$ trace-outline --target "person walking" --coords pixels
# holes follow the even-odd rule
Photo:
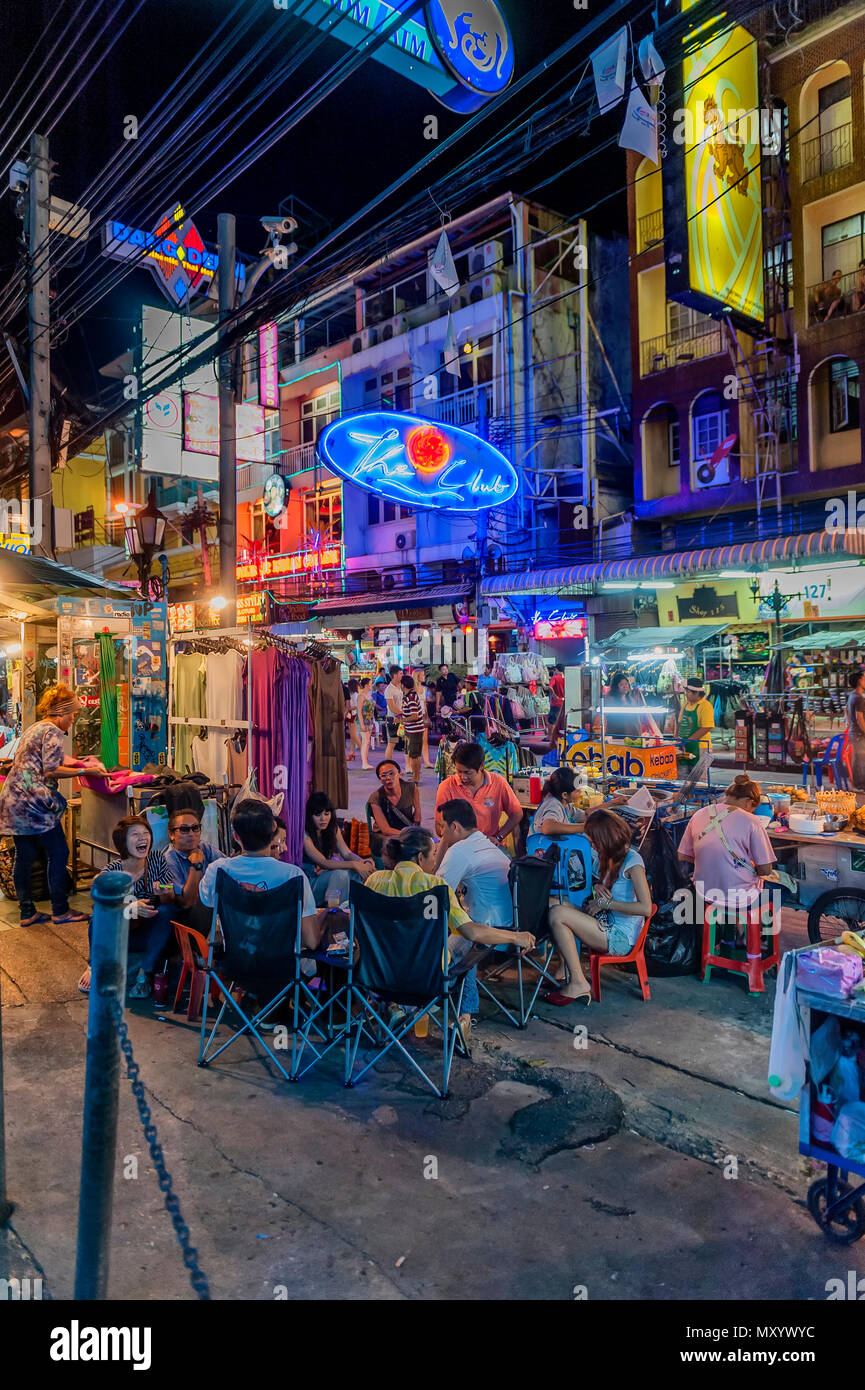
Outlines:
[[[433,770],[433,764],[430,758],[429,747],[429,732],[431,721],[427,698],[427,689],[422,670],[415,670],[412,677],[415,691],[418,697],[424,716],[424,724],[422,746],[422,753],[423,767],[427,770]]]
[[[83,706],[68,685],[61,683],[46,689],[37,706],[38,721],[22,734],[9,772],[0,792],[0,833],[13,836],[15,844],[14,882],[22,927],[49,921],[47,914],[38,912],[32,897],[31,872],[39,849],[45,851],[53,924],[88,923],[89,915],[70,910],[67,893],[68,848],[61,820],[67,804],[56,785],[58,778],[72,777],[83,771],[105,773],[105,767],[96,757],[69,758],[64,751],[64,738]]]
[[[402,720],[405,733],[406,751],[406,766],[415,784],[419,786],[421,778],[421,761],[426,720],[424,711],[412,677],[407,674],[402,677],[403,697]]]
[[[389,669],[390,680],[384,691],[387,709],[387,717],[386,721],[387,739],[385,754],[385,760],[393,760],[394,753],[399,736],[399,726],[402,716],[404,693],[402,685],[402,668],[398,665],[391,665]]]
[[[370,746],[375,734],[376,709],[372,696],[372,682],[370,676],[358,680],[357,705],[357,712],[361,746],[361,770],[369,771],[373,770],[368,762]]]

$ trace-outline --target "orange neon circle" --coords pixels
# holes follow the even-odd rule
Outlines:
[[[425,425],[413,429],[407,438],[406,447],[409,458],[418,471],[422,473],[434,473],[440,471],[448,461],[450,454],[450,447],[444,435],[433,425]]]

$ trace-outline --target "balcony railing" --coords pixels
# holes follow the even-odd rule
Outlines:
[[[851,164],[853,160],[853,127],[851,122],[826,132],[815,138],[804,142],[802,146],[802,182],[804,183]]]
[[[671,334],[662,335],[642,342],[640,371],[641,377],[682,363],[715,355],[723,351],[720,325],[713,322],[686,330],[678,330]]]
[[[306,443],[291,447],[281,452],[278,458],[274,460],[274,468],[285,476],[310,469],[315,468],[315,451],[316,447],[314,443]]]
[[[237,466],[237,491],[239,492],[253,488],[263,487],[264,483],[276,470],[276,464],[245,463]]]
[[[857,271],[850,272],[835,279],[831,278],[809,288],[808,299],[809,326],[835,319],[839,319],[850,313],[857,312],[865,308],[865,271]]]
[[[661,208],[637,219],[636,227],[637,237],[637,252],[640,253],[653,246],[660,244],[663,240],[663,216]]]
[[[487,419],[493,416],[493,386],[488,383],[433,400],[419,402],[417,408],[419,413],[447,424],[458,426],[470,426],[476,423],[479,417],[481,394],[485,398]]]

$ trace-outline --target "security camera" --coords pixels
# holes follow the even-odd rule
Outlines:
[[[271,217],[265,216],[259,219],[265,230],[271,235],[278,235],[290,233],[296,229],[297,225],[297,220],[289,216],[275,216]]]
[[[11,166],[9,172],[9,187],[12,192],[19,193],[26,191],[29,183],[29,174],[27,166],[24,162],[19,160],[14,162]]]

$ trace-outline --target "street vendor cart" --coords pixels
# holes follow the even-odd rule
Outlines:
[[[859,990],[850,997],[835,997],[798,987],[797,1000],[808,1044],[808,1062],[800,1102],[799,1152],[826,1164],[826,1174],[811,1185],[807,1195],[808,1209],[823,1233],[835,1243],[851,1244],[865,1235],[865,1127],[861,1127],[865,1104],[849,1097],[865,1095],[863,1060],[865,1056],[865,998]],[[851,1174],[863,1180],[856,1187],[850,1182]],[[848,1088],[840,1097],[834,1093],[843,1086]],[[837,1048],[837,1060],[833,1060],[833,1048]]]

